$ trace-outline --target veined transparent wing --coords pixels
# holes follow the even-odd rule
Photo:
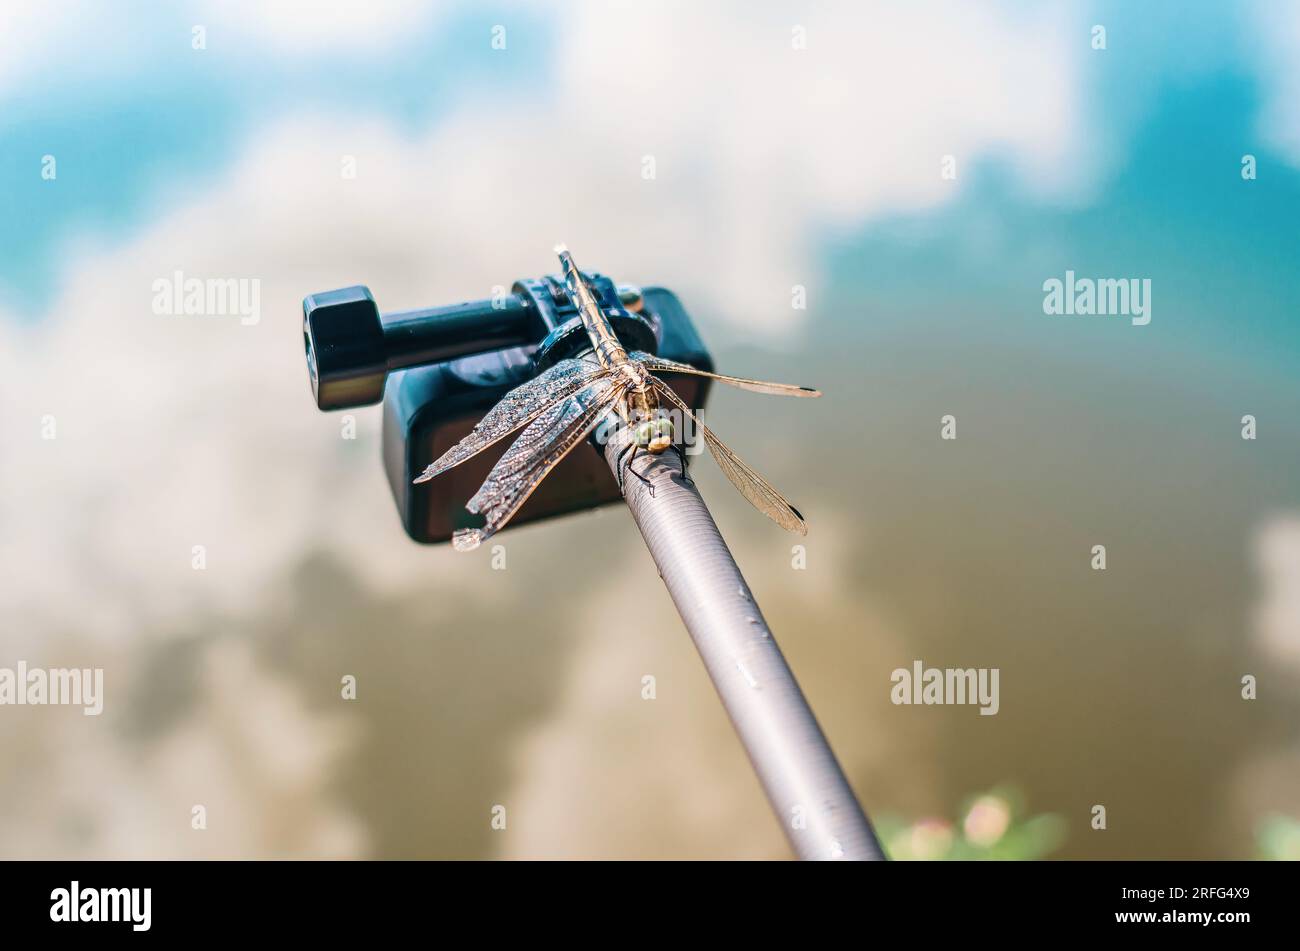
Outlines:
[[[786,530],[803,535],[807,535],[807,525],[800,512],[771,485],[734,453],[706,426],[694,415],[686,405],[664,381],[654,378],[654,386],[660,397],[674,404],[694,421],[720,468],[736,488],[760,511]]]
[[[607,375],[598,377],[585,387],[547,408],[528,425],[494,467],[483,484],[466,506],[470,512],[486,515],[486,523],[482,528],[458,530],[453,536],[453,544],[459,551],[471,550],[505,526],[541,482],[570,451],[585,440],[615,409],[627,388],[627,383]]]
[[[631,358],[639,362],[652,372],[657,371],[684,373],[711,378],[745,390],[769,394],[808,398],[822,396],[821,392],[816,389],[794,385],[749,379],[723,375],[701,370],[688,364],[677,362],[638,351],[630,354]]]
[[[508,392],[465,437],[427,467],[413,483],[422,483],[466,461],[537,418],[556,402],[587,386],[607,372],[596,360],[588,358],[562,360],[535,378]]]

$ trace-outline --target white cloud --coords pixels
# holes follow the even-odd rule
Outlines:
[[[558,86],[551,109],[510,119],[497,110],[482,116],[479,137],[508,134],[516,144],[546,142],[545,148],[521,147],[494,173],[518,191],[517,183],[549,181],[556,198],[536,210],[561,217],[578,200],[574,186],[597,191],[612,216],[636,225],[638,262],[651,273],[678,275],[689,260],[691,277],[715,282],[718,303],[753,327],[788,321],[790,285],[818,283],[814,246],[832,232],[855,229],[879,215],[913,212],[938,205],[955,195],[978,161],[995,157],[1015,165],[1027,190],[1039,195],[1070,194],[1092,171],[1080,153],[1079,59],[1087,39],[1060,10],[968,4],[823,4],[806,8],[798,17],[774,7],[737,9],[705,4],[589,4],[575,17],[557,52]],[[939,165],[946,154],[957,158],[958,182],[942,180]],[[656,157],[657,181],[640,181],[640,161],[647,154]],[[794,26],[806,29],[807,49],[792,49]],[[594,243],[581,234],[568,240],[578,248]],[[547,131],[558,124],[570,132],[562,140]]]
[[[70,0],[56,8],[47,5],[20,3],[0,3],[0,91],[24,79],[36,68],[54,59],[54,49],[74,38],[74,25],[96,19],[95,11],[89,3],[80,3]],[[71,54],[73,50],[65,49],[64,54]]]
[[[1300,13],[1292,3],[1256,3],[1247,8],[1246,20],[1250,53],[1254,53],[1253,67],[1260,78],[1264,102],[1257,123],[1262,141],[1287,155],[1293,164],[1300,165]]]
[[[1254,560],[1260,588],[1254,619],[1257,640],[1262,648],[1274,658],[1300,667],[1300,515],[1292,514],[1277,517],[1262,525],[1254,539]]]
[[[107,740],[100,721],[83,718],[78,710],[8,710],[0,725],[0,748],[25,763],[21,777],[9,777],[5,790],[7,808],[0,812],[0,852],[6,859],[251,859],[362,858],[366,853],[365,829],[327,790],[336,776],[339,757],[356,739],[339,721],[310,714],[292,688],[258,667],[247,645],[227,640],[201,651],[202,675],[190,714],[155,743],[137,751]],[[121,729],[120,702],[105,707],[112,729]],[[193,828],[194,806],[204,807],[206,829]],[[106,689],[120,690],[124,685],[108,674]],[[24,713],[30,713],[25,723],[12,720]]]
[[[373,54],[398,43],[415,27],[424,25],[435,11],[448,5],[426,0],[334,0],[328,3],[299,0],[208,0],[195,6],[195,21],[276,51],[301,55],[319,55],[324,49],[345,48],[350,52]]]
[[[339,0],[320,4],[307,0],[203,0],[133,4],[130,13],[115,5],[81,0],[62,0],[55,4],[0,3],[0,94],[74,77],[96,84],[137,72],[156,57],[158,51],[172,46],[189,51],[194,26],[206,27],[209,49],[223,46],[250,60],[271,55],[305,57],[345,52],[351,61],[386,55],[457,4],[423,0]]]

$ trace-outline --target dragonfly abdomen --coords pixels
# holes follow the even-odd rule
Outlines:
[[[628,354],[616,337],[589,333],[593,341],[595,354],[601,365],[611,370],[630,365]]]

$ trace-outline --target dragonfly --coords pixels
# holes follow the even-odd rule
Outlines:
[[[428,466],[413,482],[422,484],[519,432],[465,508],[486,518],[483,527],[456,530],[451,541],[457,550],[471,551],[504,527],[544,479],[571,451],[602,426],[621,424],[632,453],[619,465],[620,479],[624,469],[644,479],[630,467],[638,452],[656,457],[675,444],[675,426],[666,409],[674,407],[694,424],[723,473],[753,506],[788,531],[807,534],[807,523],[796,508],[718,438],[656,373],[692,374],[754,392],[804,398],[822,396],[817,389],[717,374],[639,351],[627,352],[620,342],[587,277],[578,268],[566,245],[557,245],[566,291],[577,309],[592,346],[582,356],[561,360],[533,379],[508,392],[465,437]]]

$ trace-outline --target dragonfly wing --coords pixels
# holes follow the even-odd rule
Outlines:
[[[487,517],[483,528],[458,530],[453,536],[453,544],[459,551],[471,550],[505,526],[543,480],[568,453],[587,438],[615,409],[628,385],[610,376],[601,376],[586,387],[547,408],[530,423],[496,464],[479,490],[466,506],[469,511]]]
[[[640,352],[635,352],[629,355],[651,371],[673,372],[708,377],[742,389],[768,394],[808,398],[822,396],[821,392],[813,388],[723,375],[701,370],[690,365]]]
[[[772,486],[739,457],[693,414],[687,406],[665,382],[656,378],[654,382],[658,394],[678,407],[694,421],[721,470],[752,505],[786,530],[803,535],[807,535],[807,525],[801,513]]]
[[[508,392],[465,437],[426,468],[413,482],[422,483],[464,462],[542,415],[546,410],[565,398],[600,379],[606,372],[596,361],[584,359],[567,359],[559,362],[535,378]]]

